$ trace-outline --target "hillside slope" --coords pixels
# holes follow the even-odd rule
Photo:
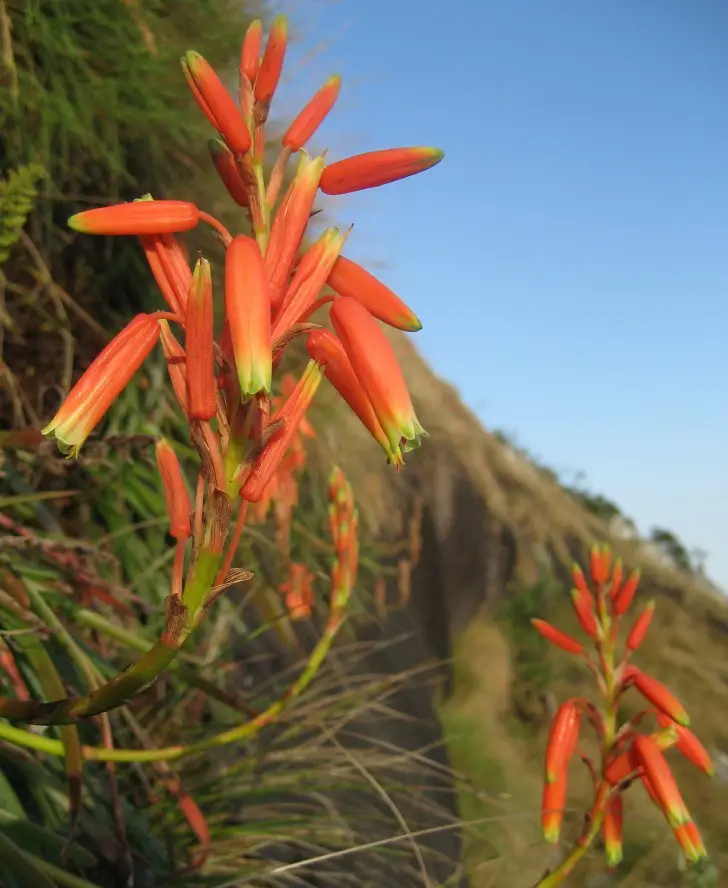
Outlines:
[[[640,541],[622,537],[580,504],[554,480],[481,425],[451,386],[434,375],[410,340],[395,333],[390,337],[407,377],[419,417],[430,435],[421,451],[409,455],[406,466],[398,475],[386,466],[353,417],[336,406],[337,422],[322,447],[327,459],[333,450],[356,483],[371,525],[383,538],[405,535],[418,525],[421,538],[419,559],[413,571],[407,616],[426,656],[439,661],[455,659],[455,670],[444,669],[449,698],[442,712],[454,765],[472,788],[463,798],[463,817],[511,817],[515,810],[526,813],[525,828],[512,825],[471,845],[471,861],[496,856],[502,863],[471,871],[472,884],[528,888],[553,857],[538,835],[541,763],[545,740],[544,711],[523,712],[519,694],[533,695],[519,673],[519,657],[531,634],[528,609],[517,604],[517,597],[546,575],[565,580],[571,561],[583,559],[593,542],[608,542],[629,567],[643,570],[639,599],[657,598],[657,616],[637,663],[670,685],[690,710],[696,730],[718,759],[728,748],[728,604],[695,578],[669,569]],[[720,773],[714,781],[677,765],[687,799],[708,838],[713,859],[726,870],[728,847],[728,790]],[[657,885],[677,884],[676,856],[669,833],[649,805],[638,799],[628,869],[635,865]],[[545,708],[573,693],[591,694],[590,682],[557,651],[543,666],[548,679]],[[543,613],[576,628],[563,584],[543,602]],[[335,402],[325,393],[317,410],[330,410]],[[514,602],[503,625],[503,602]],[[604,869],[597,855],[592,871]],[[630,885],[647,884],[628,876]],[[396,591],[390,589],[390,602],[398,600]],[[529,848],[528,864],[521,855]]]

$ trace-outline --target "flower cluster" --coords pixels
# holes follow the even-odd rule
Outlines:
[[[429,148],[402,148],[370,152],[327,164],[324,156],[312,157],[303,149],[335,104],[341,83],[337,77],[326,82],[284,132],[276,162],[267,176],[264,160],[267,116],[280,78],[287,47],[286,21],[280,15],[273,23],[264,48],[261,22],[254,21],[245,34],[239,64],[237,102],[202,55],[189,51],[182,60],[182,70],[195,101],[218,135],[209,144],[211,160],[230,197],[246,213],[250,233],[231,233],[224,224],[191,202],[143,197],[129,203],[83,211],[68,220],[72,229],[86,234],[137,237],[167,308],[133,318],[87,368],[43,433],[55,436],[62,451],[73,457],[157,345],[163,349],[174,394],[185,417],[201,463],[194,499],[190,500],[172,445],[161,441],[157,453],[176,551],[167,625],[155,669],[182,644],[216,596],[234,581],[230,568],[250,508],[253,520],[265,515],[272,500],[278,503],[279,542],[285,542],[297,493],[295,478],[305,459],[301,438],[311,431],[305,416],[319,385],[325,377],[355,413],[395,467],[402,465],[404,453],[418,445],[425,433],[416,416],[404,377],[379,321],[404,331],[420,330],[419,319],[397,295],[358,264],[340,254],[349,233],[330,227],[309,245],[305,238],[317,193],[341,194],[385,184],[429,169],[442,158],[442,152]],[[192,268],[181,235],[203,223],[209,225],[225,249],[221,323],[217,330],[211,263],[201,255]],[[282,384],[274,377],[287,347],[303,336],[310,360],[299,378]],[[308,594],[305,575],[291,578],[291,593],[305,611]],[[328,304],[332,330],[310,321],[313,314]],[[294,174],[287,177],[287,164],[295,153],[300,157]]]
[[[567,795],[568,767],[576,752],[590,770],[594,785],[594,802],[581,839],[560,866],[541,881],[541,886],[560,885],[601,830],[609,866],[616,866],[622,858],[623,792],[635,782],[641,784],[667,821],[688,861],[694,863],[706,856],[705,847],[681,795],[663,752],[674,745],[683,756],[707,774],[714,773],[709,754],[688,727],[689,719],[685,709],[668,688],[629,662],[633,654],[641,647],[655,612],[655,602],[649,601],[641,608],[626,635],[620,657],[618,644],[623,623],[632,605],[639,581],[639,571],[625,577],[620,559],[613,563],[608,547],[593,547],[590,559],[591,588],[581,568],[574,565],[572,599],[576,616],[588,640],[584,643],[539,618],[531,621],[539,633],[562,650],[582,658],[594,676],[604,705],[599,708],[580,698],[569,699],[559,707],[552,722],[546,754],[542,814],[543,833],[548,842],[558,841]],[[620,703],[625,693],[633,687],[650,706],[620,725],[618,720]],[[584,720],[595,730],[602,756],[599,765],[578,749],[581,727]],[[637,727],[652,716],[656,729],[650,733],[639,733]]]
[[[332,613],[339,613],[342,608],[342,598],[355,584],[358,567],[358,514],[354,504],[353,490],[338,466],[333,468],[329,482],[329,525],[334,548],[334,559],[331,571],[332,591]],[[289,565],[288,578],[280,585],[279,590],[284,596],[290,618],[296,620],[309,618],[313,609],[313,582],[315,578],[304,563],[294,562]]]
[[[419,319],[397,295],[358,264],[341,255],[348,233],[330,227],[305,249],[304,241],[317,193],[343,194],[388,183],[428,169],[442,159],[442,152],[429,148],[404,148],[370,152],[327,164],[323,156],[311,157],[303,149],[336,102],[341,81],[333,77],[313,97],[283,134],[279,155],[267,181],[263,164],[268,112],[280,78],[287,45],[286,18],[277,17],[263,49],[261,22],[253,22],[245,35],[239,65],[238,103],[202,55],[189,51],[182,60],[183,72],[195,101],[219,136],[209,143],[211,159],[230,196],[248,215],[252,235],[230,233],[222,223],[188,201],[152,199],[149,194],[133,202],[79,213],[68,221],[74,230],[92,235],[137,235],[168,310],[136,316],[102,352],[78,382],[43,433],[55,435],[62,450],[74,456],[160,339],[177,398],[193,430],[193,437],[218,488],[252,503],[261,501],[324,375],[358,416],[394,466],[403,463],[403,453],[419,444],[423,434],[395,355],[377,320],[406,331],[420,330]],[[217,339],[214,328],[214,300],[210,262],[200,257],[192,269],[178,235],[204,223],[210,224],[225,247],[224,317]],[[270,416],[273,374],[287,346],[298,336],[305,337],[311,363],[274,415]],[[307,321],[313,313],[328,302],[333,332]],[[284,189],[288,160],[297,152],[300,159],[288,187]]]

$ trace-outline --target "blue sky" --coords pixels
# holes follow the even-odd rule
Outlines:
[[[291,16],[301,42],[294,52],[279,110],[289,111],[329,73],[339,72],[345,81],[340,102],[316,139],[334,158],[364,150],[411,144],[434,144],[447,151],[444,162],[422,176],[343,199],[332,207],[339,222],[356,222],[346,254],[365,263],[412,305],[426,325],[415,340],[436,371],[454,384],[487,426],[506,429],[542,461],[567,475],[585,471],[587,486],[615,500],[644,532],[657,523],[675,530],[687,546],[707,549],[709,574],[728,589],[728,348],[728,60],[728,7],[723,0],[489,0],[429,4],[420,0],[295,0]]]

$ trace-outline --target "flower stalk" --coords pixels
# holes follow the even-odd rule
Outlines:
[[[307,428],[306,412],[326,371],[317,360],[311,360],[271,418],[278,363],[292,341],[316,326],[302,323],[311,311],[330,302],[346,355],[336,381],[374,436],[385,440],[394,464],[425,434],[417,420],[401,371],[374,319],[378,315],[408,330],[419,329],[419,320],[397,297],[361,269],[338,272],[338,286],[347,296],[331,296],[324,291],[345,237],[331,229],[307,270],[296,278],[301,250],[319,190],[337,193],[389,183],[432,167],[443,155],[433,149],[393,149],[326,167],[325,157],[311,158],[301,150],[334,106],[340,85],[338,77],[327,82],[285,132],[280,158],[267,182],[263,161],[267,117],[281,78],[288,40],[285,17],[275,18],[261,58],[262,26],[253,22],[242,44],[237,101],[207,61],[193,50],[184,55],[181,67],[192,97],[218,136],[209,145],[213,163],[230,196],[248,215],[255,238],[229,231],[223,223],[188,200],[155,200],[147,194],[132,202],[75,213],[68,224],[82,234],[137,237],[167,309],[136,317],[119,333],[86,370],[45,430],[69,456],[75,456],[160,341],[171,384],[199,460],[193,509],[178,461],[165,441],[156,449],[175,552],[164,627],[158,640],[130,667],[81,696],[47,701],[0,698],[0,717],[37,724],[71,724],[123,705],[170,667],[217,597],[246,573],[234,567],[250,504],[269,502],[274,488],[290,508],[293,473],[304,457],[300,439]],[[316,673],[340,625],[357,571],[356,517],[350,502],[332,577],[330,622],[306,669],[280,706],[299,693]],[[211,225],[226,252],[224,316],[221,330],[216,333],[211,267],[203,256],[191,271],[187,249],[179,237],[202,223]],[[281,711],[274,706],[255,721],[196,746],[143,752],[83,747],[85,757],[117,761],[165,760],[248,736]],[[50,752],[54,742],[2,724],[0,732],[6,739]],[[288,159],[299,153],[297,173],[274,214]],[[372,346],[385,361],[387,373],[397,382],[391,398],[384,378],[376,373],[376,355],[365,357]],[[363,319],[364,342],[358,342],[355,320]]]
[[[590,552],[590,585],[582,569],[575,565],[572,574],[574,585],[571,596],[577,618],[587,638],[586,645],[542,620],[532,621],[538,632],[561,649],[581,658],[593,670],[602,699],[600,709],[575,698],[561,705],[554,719],[546,754],[543,824],[545,838],[556,843],[565,801],[568,764],[575,747],[577,714],[580,708],[588,712],[599,741],[601,763],[599,770],[587,760],[594,779],[594,800],[580,837],[559,864],[538,882],[536,888],[555,888],[566,880],[602,832],[608,865],[614,868],[622,857],[623,795],[633,783],[641,784],[667,821],[690,864],[707,856],[702,841],[679,790],[663,752],[674,745],[695,765],[710,775],[713,770],[708,754],[687,726],[688,716],[681,704],[661,682],[629,664],[629,659],[640,646],[652,622],[655,604],[650,600],[628,630],[623,645],[619,646],[620,630],[638,589],[639,573],[634,571],[623,583],[623,567],[618,560],[612,568],[609,548],[595,545]],[[654,707],[620,725],[619,709],[622,696],[633,687]],[[638,733],[637,726],[656,713],[658,732],[651,734]],[[596,665],[585,648],[590,645],[596,655]],[[555,797],[559,804],[549,807]]]

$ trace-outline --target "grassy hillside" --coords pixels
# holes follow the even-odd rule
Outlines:
[[[461,810],[467,837],[467,859],[473,887],[529,888],[559,854],[540,839],[541,774],[550,713],[567,696],[582,695],[595,699],[592,677],[536,635],[528,620],[539,615],[573,631],[577,626],[568,595],[567,575],[572,559],[583,560],[591,543],[606,540],[631,568],[639,567],[643,574],[636,606],[654,596],[658,613],[634,662],[667,684],[688,707],[695,730],[719,762],[728,752],[728,605],[702,576],[675,570],[648,541],[625,536],[622,521],[605,521],[576,496],[497,434],[484,430],[450,385],[435,377],[407,339],[393,336],[421,418],[431,436],[422,452],[414,455],[395,483],[358,448],[364,442],[354,424],[347,433],[345,418],[338,424],[352,458],[343,462],[360,473],[375,525],[383,532],[395,526],[401,533],[413,511],[424,507],[424,526],[431,525],[420,564],[414,572],[412,607],[432,654],[450,658],[455,666],[451,697],[442,697],[441,715],[461,790]],[[595,874],[607,872],[598,850],[569,885],[691,885],[690,875],[681,872],[680,855],[668,828],[644,794],[637,788],[630,790],[625,823],[625,862],[602,882]],[[684,794],[719,870],[728,874],[728,784],[724,763],[712,780],[670,754]],[[565,837],[575,839],[588,798],[588,778],[574,765],[572,811]],[[467,830],[468,820],[493,820]],[[716,884],[709,873],[699,884]]]

